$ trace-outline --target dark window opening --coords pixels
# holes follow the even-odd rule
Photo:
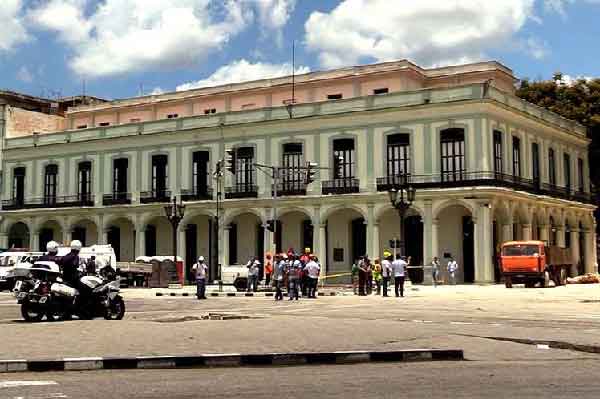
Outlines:
[[[549,175],[549,184],[553,186],[557,185],[556,184],[556,174],[555,155],[554,151],[551,147],[548,152]]]
[[[168,113],[167,118],[170,119],[178,118],[178,114],[174,113],[176,114],[169,114]]]
[[[254,162],[254,147],[241,147],[236,149],[236,155],[235,184],[239,192],[240,191],[251,191],[255,181],[256,180]]]
[[[237,246],[238,242],[237,238],[237,224],[232,223],[228,231],[229,237],[229,265],[233,265],[237,264],[238,260],[238,255]]]
[[[539,153],[539,147],[537,143],[532,143],[532,176],[533,180],[536,185],[539,185],[540,179],[540,174]]]
[[[569,191],[571,190],[571,166],[570,155],[565,153],[564,155],[563,153],[564,173],[564,184],[565,188]]]
[[[379,89],[374,89],[373,92],[374,95],[386,94],[389,93],[389,89],[387,88],[377,88]]]
[[[297,189],[302,188],[304,179],[304,175],[302,169],[300,169],[303,165],[303,147],[302,143],[287,143],[283,145],[282,166],[286,169],[286,174],[282,177],[284,190]]]
[[[512,141],[513,147],[513,176],[517,177],[521,177],[521,156],[520,139],[517,137],[513,137]]]
[[[152,189],[153,195],[157,198],[163,198],[167,196],[168,180],[168,155],[153,155],[152,158]]]
[[[503,174],[503,159],[502,136],[502,132],[498,131],[493,131],[493,146],[494,168],[494,172],[498,174]]]
[[[198,151],[193,153],[192,178],[192,188],[194,194],[208,194],[209,178],[209,151]]]
[[[79,125],[78,124],[77,129],[85,129],[89,126],[85,125]]]
[[[216,113],[216,109],[215,108],[211,108],[209,109],[205,109],[204,112],[205,115],[209,114],[213,114]]]
[[[584,164],[583,159],[579,158],[578,159],[578,191],[580,192],[584,192]]]
[[[334,161],[334,179],[349,179],[355,177],[355,146],[354,139],[350,138],[345,139],[338,139],[333,141]]]
[[[398,176],[406,174],[410,174],[410,134],[395,134],[387,136],[387,176]]]
[[[328,96],[327,94],[327,99],[330,100],[338,100],[343,98],[343,95],[341,94],[329,94]]]
[[[78,169],[78,196],[79,200],[83,202],[87,202],[91,200],[91,181],[92,163],[89,161],[79,162]]]
[[[52,164],[45,167],[44,192],[44,203],[51,205],[56,203],[57,196],[58,170],[58,165]]]
[[[12,198],[17,205],[23,205],[24,201],[25,178],[26,174],[26,167],[18,167],[13,170],[13,179],[12,194]]]
[[[102,122],[98,124],[100,125],[99,126],[103,127],[111,125],[110,124],[110,122]]]
[[[442,181],[459,181],[463,179],[466,172],[465,153],[464,130],[460,128],[449,128],[440,132],[441,158],[441,177]]]
[[[113,161],[113,196],[117,199],[126,199],[128,190],[128,159],[124,158],[120,158]]]

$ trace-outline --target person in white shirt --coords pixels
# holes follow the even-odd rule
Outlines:
[[[434,257],[431,264],[432,270],[431,268],[432,274],[432,279],[434,287],[437,287],[437,283],[439,278],[440,266],[439,260],[438,257]]]
[[[203,256],[198,257],[198,262],[191,267],[195,274],[197,287],[197,297],[199,300],[206,299],[205,293],[207,272],[208,268],[206,264]]]
[[[382,261],[382,268],[383,290],[383,297],[388,297],[388,285],[393,272],[392,263],[393,258],[391,255],[387,257]]]
[[[318,262],[318,258],[312,254],[309,261],[305,267],[305,271],[308,276],[308,285],[309,283],[307,294],[308,292],[308,298],[316,299],[316,291],[318,280],[320,273],[320,266]]]
[[[275,296],[275,301],[283,300],[283,296],[282,289],[286,272],[287,266],[287,254],[277,255],[275,259],[274,277],[276,291]]]
[[[404,288],[405,274],[407,263],[404,256],[402,256],[395,260],[392,264],[393,271],[394,275],[395,291],[395,297],[403,297],[404,292]]]
[[[456,273],[458,269],[458,265],[456,261],[451,257],[447,265],[447,268],[449,276],[449,280],[450,284],[455,285],[456,285]]]
[[[256,292],[257,288],[260,269],[260,263],[257,256],[250,260],[247,264],[248,270],[248,275],[247,292]]]

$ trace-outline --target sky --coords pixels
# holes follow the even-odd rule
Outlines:
[[[294,42],[296,73],[399,59],[408,59],[425,68],[494,59],[513,69],[518,78],[547,79],[558,71],[573,78],[600,76],[600,0],[142,0],[0,0],[0,88],[51,98],[82,94],[114,99],[286,75],[292,72],[292,47]]]

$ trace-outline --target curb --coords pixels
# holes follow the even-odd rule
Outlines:
[[[459,361],[464,360],[463,350],[449,349],[420,349],[416,350],[380,351],[347,351],[304,353],[233,354],[207,354],[184,356],[155,356],[66,358],[58,360],[0,360],[0,373],[15,372],[77,371],[112,369],[161,369],[184,368],[234,367],[257,366],[283,366],[341,364],[376,362],[405,362],[428,361]]]
[[[207,296],[214,297],[274,297],[274,292],[211,292],[206,294]],[[161,297],[194,297],[196,294],[185,292],[156,292],[154,296]],[[328,292],[317,292],[318,296],[354,296],[350,293]],[[289,295],[284,292],[283,296],[287,297]]]

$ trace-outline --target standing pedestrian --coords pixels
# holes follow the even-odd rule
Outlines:
[[[265,286],[268,288],[271,282],[271,277],[274,269],[273,267],[273,263],[271,253],[267,253],[265,259],[266,259],[264,271],[265,271]]]
[[[292,256],[292,259],[289,261],[287,274],[288,278],[288,296],[290,301],[294,299],[298,300],[299,296],[300,263],[300,261],[296,262],[295,256]]]
[[[404,256],[401,256],[392,263],[393,271],[394,275],[395,291],[395,297],[403,297],[404,289],[405,273],[407,264]]]
[[[383,291],[383,297],[387,297],[388,295],[388,285],[393,272],[392,263],[391,264],[392,259],[392,255],[389,255],[383,260],[382,265],[382,269]]]
[[[437,283],[439,276],[440,263],[439,262],[438,257],[434,257],[431,265],[432,269],[432,278],[434,287],[437,287]]]
[[[375,258],[374,262],[373,271],[373,278],[375,282],[376,285],[377,295],[381,295],[382,270],[382,267],[380,263],[380,259],[379,258]]]
[[[365,268],[367,272],[366,277],[366,293],[367,295],[371,295],[373,291],[373,266],[370,259],[366,254],[365,257]]]
[[[200,256],[197,262],[192,267],[193,272],[194,270],[197,288],[197,299],[200,300],[207,299],[205,295],[206,281],[208,267],[206,264],[203,256]]]
[[[253,259],[250,259],[247,265],[248,269],[248,277],[247,292],[256,292],[257,288],[259,273],[260,263],[257,256]]]
[[[365,290],[367,275],[367,271],[365,263],[364,256],[359,257],[358,268],[358,272],[359,296],[364,296],[366,295]]]
[[[458,269],[458,263],[453,259],[455,258],[450,257],[450,259],[447,265],[447,268],[449,276],[449,283],[453,285],[456,285],[456,273]]]
[[[86,262],[86,273],[88,276],[92,276],[96,274],[96,259],[95,255],[92,255]]]
[[[358,276],[359,270],[356,260],[352,265],[351,271],[351,275],[353,291],[354,295],[358,295]]]
[[[318,282],[320,271],[320,266],[318,262],[318,258],[313,255],[305,267],[305,270],[308,277],[308,285],[309,285],[307,293],[308,293],[308,298],[316,299],[316,290]]]
[[[284,255],[282,256],[276,256],[275,261],[274,280],[276,291],[275,296],[275,300],[283,300],[282,285],[283,287],[284,276],[286,272],[286,265],[287,263],[285,259],[288,256]]]
[[[296,271],[297,275],[296,286],[296,295],[307,296],[307,294],[304,289],[308,285],[304,282],[305,276],[303,265],[300,259],[300,254],[294,254],[293,262],[293,266]]]

